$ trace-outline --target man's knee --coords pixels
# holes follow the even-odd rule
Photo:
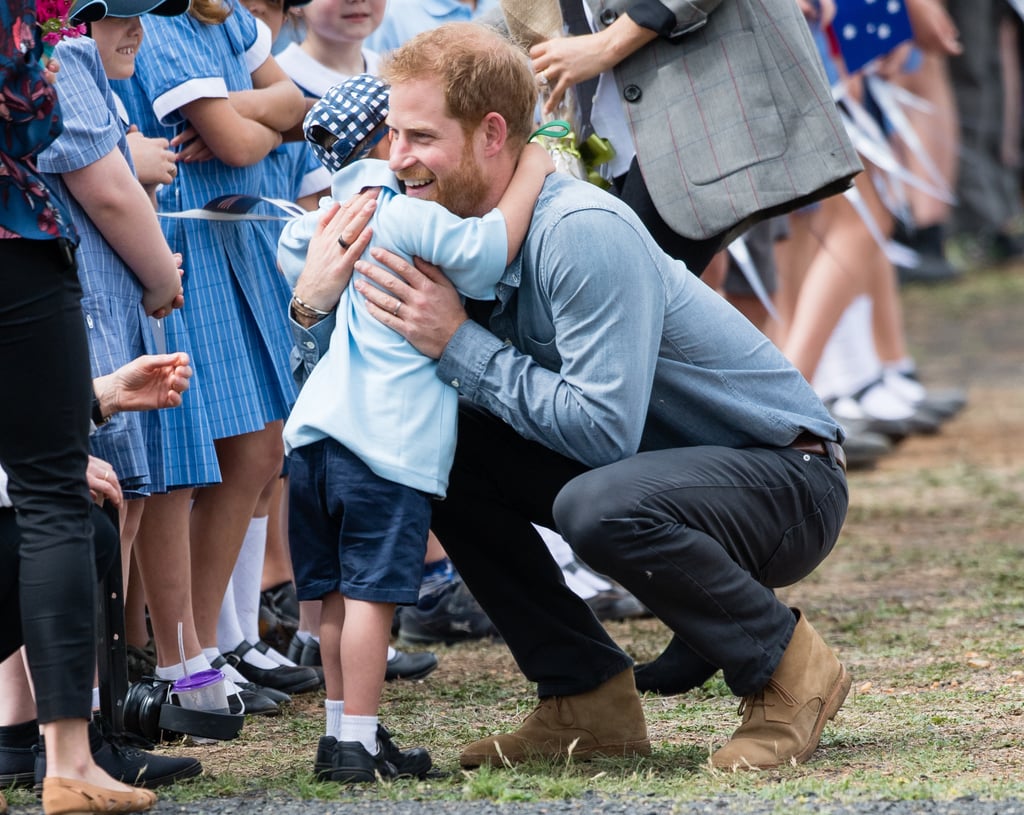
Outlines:
[[[615,539],[619,537],[622,514],[615,510],[614,493],[609,482],[600,471],[590,471],[579,476],[567,483],[557,495],[553,507],[553,514],[558,530],[582,560],[597,570],[607,569]]]

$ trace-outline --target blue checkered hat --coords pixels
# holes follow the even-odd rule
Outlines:
[[[331,88],[307,113],[303,125],[306,140],[311,144],[313,152],[328,170],[336,172],[351,162],[366,156],[388,130],[382,126],[388,112],[388,86],[379,79],[368,74],[358,74]]]

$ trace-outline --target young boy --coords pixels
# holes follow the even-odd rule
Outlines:
[[[321,644],[327,693],[327,734],[321,741],[316,768],[319,776],[343,783],[396,777],[393,745],[379,738],[378,710],[394,605],[417,602],[433,496],[443,497],[454,450],[457,393],[437,379],[432,361],[371,316],[351,283],[340,299],[331,346],[305,383],[284,432],[291,452],[290,538],[299,599],[322,599]],[[528,145],[510,187],[495,210],[480,218],[462,220],[438,204],[402,196],[400,184],[385,162],[365,157],[386,150],[387,88],[381,81],[363,73],[334,87],[308,113],[303,127],[321,161],[333,171],[332,198],[338,202],[367,187],[381,187],[371,225],[375,241],[440,265],[463,294],[478,299],[493,299],[495,285],[526,234],[533,205],[552,164],[543,148]],[[307,247],[323,213],[312,213],[286,226],[279,248],[279,263],[291,281],[301,272]],[[293,316],[315,321],[329,315],[293,297]]]

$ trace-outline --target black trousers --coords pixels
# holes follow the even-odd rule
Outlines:
[[[25,643],[21,623],[19,580],[20,576],[20,554],[22,535],[13,509],[0,508],[0,622],[0,661],[8,657]],[[119,556],[120,550],[120,539],[118,530],[108,515],[94,504],[91,510],[94,532],[93,538],[95,559],[95,567],[89,578],[96,585],[103,581]]]
[[[730,689],[741,697],[764,687],[776,668],[795,627],[794,613],[776,598],[771,588],[793,583],[810,573],[832,549],[845,517],[848,495],[844,473],[833,459],[789,449],[697,447],[648,452],[593,471],[521,437],[505,423],[478,408],[461,405],[456,456],[446,501],[435,503],[433,528],[473,593],[495,623],[525,675],[537,684],[540,697],[586,692],[631,664],[582,600],[570,591],[531,522],[556,528],[587,565],[621,582],[690,648],[695,659],[722,669]]]
[[[36,691],[39,720],[43,723],[65,718],[90,718],[96,632],[93,530],[90,499],[85,478],[88,455],[91,380],[86,336],[80,304],[81,292],[74,263],[65,261],[56,242],[5,238],[0,241],[0,379],[5,390],[0,401],[0,459],[9,477],[9,494],[15,507],[20,531],[19,580],[22,629]]]

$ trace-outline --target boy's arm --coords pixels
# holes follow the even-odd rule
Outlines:
[[[530,143],[523,148],[514,174],[497,206],[505,218],[508,242],[506,265],[511,263],[518,253],[528,231],[536,201],[546,178],[555,169],[551,156],[544,148],[537,144]]]
[[[82,207],[102,235],[136,276],[144,289],[143,302],[147,314],[152,314],[174,302],[181,291],[181,280],[177,261],[166,242],[148,195],[133,174],[123,155],[116,149],[84,168],[63,173],[62,177],[70,192]]]

